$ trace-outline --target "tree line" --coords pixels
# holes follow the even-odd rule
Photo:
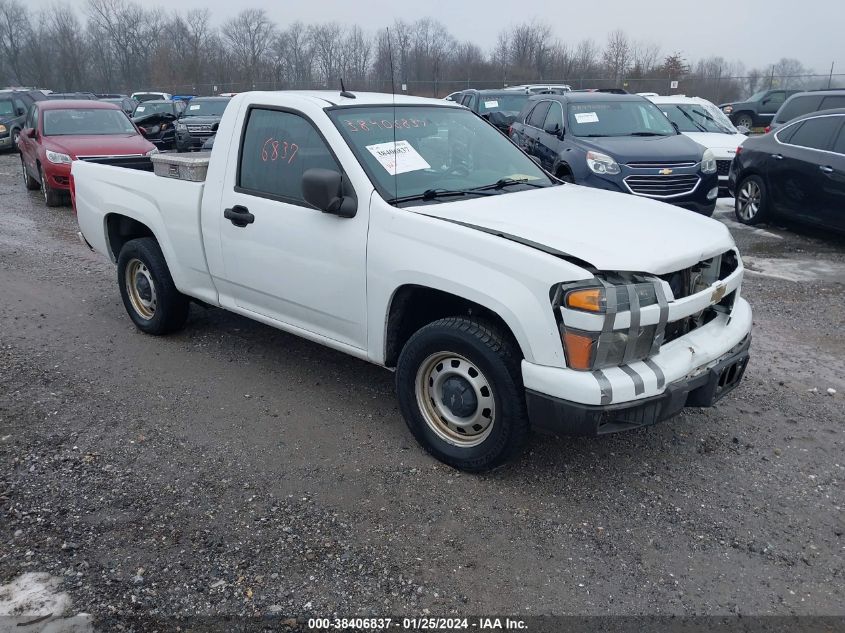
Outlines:
[[[620,29],[610,32],[603,43],[590,39],[565,43],[555,36],[550,25],[536,20],[503,28],[490,51],[471,41],[459,41],[437,19],[395,20],[390,26],[369,33],[356,24],[294,22],[284,25],[274,23],[263,8],[247,8],[223,24],[215,24],[208,8],[181,12],[171,7],[141,5],[131,0],[87,0],[80,11],[62,2],[40,11],[32,11],[20,0],[0,0],[0,55],[6,62],[0,69],[0,84],[47,88],[57,91],[128,92],[141,89],[158,89],[178,93],[206,94],[262,89],[339,87],[341,78],[348,89],[403,90],[414,94],[439,96],[468,87],[499,87],[528,82],[564,81],[576,87],[623,87],[632,92],[670,92],[671,81],[679,81],[677,91],[725,102],[768,87],[805,88],[843,85],[843,77],[815,76],[796,59],[783,59],[765,68],[746,69],[742,62],[715,57],[689,62],[681,52],[665,52],[654,42],[633,38]]]

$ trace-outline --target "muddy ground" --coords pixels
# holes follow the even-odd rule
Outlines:
[[[752,230],[731,222],[730,201],[721,201],[717,215],[734,234],[749,267],[743,291],[755,310],[752,359],[742,386],[711,410],[692,410],[652,428],[599,439],[534,439],[521,460],[486,476],[462,475],[434,461],[418,448],[399,415],[389,372],[224,311],[193,307],[187,330],[158,339],[138,333],[122,309],[112,264],[80,245],[71,208],[47,209],[38,193],[24,191],[17,154],[0,155],[0,585],[31,571],[58,576],[76,611],[98,615],[261,614],[311,615],[518,614],[845,614],[845,398],[845,240],[816,231],[769,226]]]

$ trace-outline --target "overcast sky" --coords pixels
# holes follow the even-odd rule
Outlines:
[[[845,0],[814,0],[805,4],[780,0],[675,0],[668,2],[641,0],[458,0],[421,2],[417,0],[329,0],[258,2],[251,0],[183,0],[163,2],[143,0],[145,6],[160,4],[169,8],[210,8],[218,25],[245,7],[263,7],[277,23],[283,26],[293,21],[316,22],[333,20],[344,23],[357,23],[370,32],[387,25],[397,17],[409,21],[426,16],[441,20],[458,39],[471,39],[489,51],[502,27],[522,21],[548,20],[560,40],[575,42],[588,36],[603,44],[608,31],[621,27],[631,38],[655,41],[665,54],[679,49],[691,60],[718,54],[729,60],[741,60],[747,68],[762,67],[784,57],[794,57],[818,73],[827,74],[832,61],[836,62],[836,72],[845,73]],[[27,0],[29,7],[49,7],[55,0]],[[71,0],[74,6],[84,7],[84,0]]]

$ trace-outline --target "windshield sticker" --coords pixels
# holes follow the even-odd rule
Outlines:
[[[497,100],[491,100],[489,101],[485,101],[484,104],[485,108],[495,108],[499,107],[499,104]]]
[[[593,112],[580,112],[578,113],[574,113],[576,120],[579,124],[590,123],[595,123],[600,122],[597,113]]]
[[[288,164],[292,163],[297,153],[299,148],[297,144],[278,140],[272,137],[266,139],[261,149],[260,157],[263,162],[270,162],[283,161]]]
[[[189,110],[199,110],[201,106],[197,104],[198,105],[191,105],[189,106]]]
[[[366,148],[391,175],[426,169],[430,169],[430,165],[425,160],[408,141],[402,140],[395,143],[391,142],[382,143],[366,146]]]
[[[143,112],[145,109],[145,107],[143,106],[138,106],[136,109],[137,112]]]

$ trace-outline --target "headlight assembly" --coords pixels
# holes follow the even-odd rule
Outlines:
[[[52,163],[57,164],[71,164],[72,160],[69,155],[49,150],[46,150],[46,156],[48,160]]]
[[[587,151],[586,161],[589,168],[593,173],[613,175],[621,173],[618,163],[611,157],[602,153],[591,151]]]
[[[715,156],[710,149],[706,149],[703,153],[701,164],[701,169],[704,174],[711,174],[716,173],[717,169],[717,165],[716,161]]]

